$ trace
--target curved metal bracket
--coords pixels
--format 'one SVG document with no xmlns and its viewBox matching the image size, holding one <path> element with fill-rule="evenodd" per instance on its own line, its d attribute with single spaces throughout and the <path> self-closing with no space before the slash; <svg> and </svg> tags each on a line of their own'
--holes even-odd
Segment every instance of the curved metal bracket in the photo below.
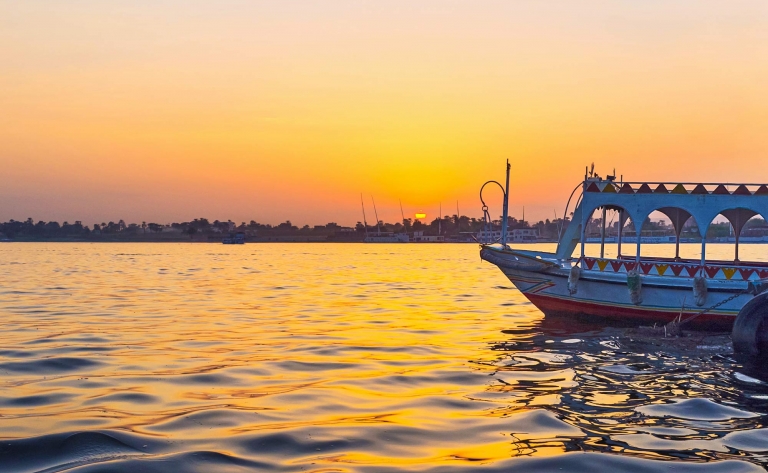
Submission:
<svg viewBox="0 0 768 473">
<path fill-rule="evenodd" d="M 483 198 L 483 191 L 486 185 L 493 183 L 499 186 L 499 187 L 502 191 L 503 196 L 506 198 L 506 193 L 503 186 L 498 182 L 494 180 L 493 180 L 485 182 L 481 187 L 480 192 L 480 196 L 481 204 L 482 202 L 484 208 L 488 207 Z"/>
<path fill-rule="evenodd" d="M 483 218 L 485 222 L 485 231 L 486 235 L 490 236 L 491 232 L 491 218 L 488 210 L 489 208 L 483 198 L 483 191 L 485 186 L 492 183 L 498 185 L 501 190 L 503 195 L 504 201 L 506 201 L 506 193 L 503 186 L 498 182 L 494 180 L 485 182 L 482 186 L 479 193 L 482 206 L 483 214 Z M 501 239 L 491 242 L 490 237 L 484 243 L 496 243 Z"/>
</svg>

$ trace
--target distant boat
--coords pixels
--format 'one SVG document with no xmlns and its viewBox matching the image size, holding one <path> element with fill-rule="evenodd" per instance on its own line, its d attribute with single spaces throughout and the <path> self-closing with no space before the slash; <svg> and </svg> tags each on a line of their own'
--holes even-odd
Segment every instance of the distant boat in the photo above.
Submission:
<svg viewBox="0 0 768 473">
<path fill-rule="evenodd" d="M 372 233 L 365 237 L 364 242 L 367 243 L 409 243 L 409 237 L 407 233 L 400 233 L 382 232 L 377 233 Z"/>
<path fill-rule="evenodd" d="M 378 231 L 375 233 L 368 233 L 368 227 L 365 215 L 365 210 L 362 195 L 361 193 L 361 204 L 363 216 L 363 223 L 366 230 L 366 235 L 363 241 L 366 243 L 409 243 L 409 237 L 407 233 L 402 233 L 382 232 L 379 223 L 375 202 L 372 196 L 372 200 L 377 223 Z"/>
<path fill-rule="evenodd" d="M 231 233 L 228 237 L 225 237 L 222 241 L 223 244 L 244 244 L 245 242 L 245 237 L 244 233 L 240 232 L 234 234 Z"/>
</svg>

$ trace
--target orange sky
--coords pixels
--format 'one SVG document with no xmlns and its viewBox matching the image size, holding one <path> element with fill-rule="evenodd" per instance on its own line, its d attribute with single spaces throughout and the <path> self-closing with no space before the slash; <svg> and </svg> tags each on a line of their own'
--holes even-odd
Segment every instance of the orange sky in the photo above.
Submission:
<svg viewBox="0 0 768 473">
<path fill-rule="evenodd" d="M 518 216 L 524 204 L 528 220 L 552 217 L 593 160 L 602 175 L 614 168 L 628 179 L 768 182 L 768 1 L 641 1 L 529 2 L 521 1 L 264 1 L 0 2 L 0 219 L 82 220 L 88 223 L 113 220 L 169 222 L 201 217 L 240 221 L 353 224 L 361 219 L 359 193 L 364 192 L 371 222 L 370 194 L 375 197 L 380 219 L 399 221 L 399 198 L 409 216 L 421 209 L 433 218 L 441 201 L 445 214 L 454 214 L 457 199 L 463 213 L 480 217 L 478 187 L 487 179 L 503 179 L 504 159 L 513 161 L 511 213 Z"/>
</svg>

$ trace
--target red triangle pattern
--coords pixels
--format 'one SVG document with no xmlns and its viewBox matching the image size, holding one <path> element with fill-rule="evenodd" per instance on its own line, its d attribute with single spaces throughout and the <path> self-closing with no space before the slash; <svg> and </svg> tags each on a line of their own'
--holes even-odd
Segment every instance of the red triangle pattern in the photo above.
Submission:
<svg viewBox="0 0 768 473">
<path fill-rule="evenodd" d="M 670 264 L 670 268 L 675 276 L 679 276 L 685 267 L 685 265 L 679 264 Z"/>
<path fill-rule="evenodd" d="M 687 265 L 686 264 L 685 269 L 690 277 L 695 277 L 701 268 L 700 265 Z"/>
<path fill-rule="evenodd" d="M 584 262 L 587 267 L 587 269 L 592 270 L 593 266 L 594 267 L 596 260 L 593 258 L 589 258 L 585 257 L 584 260 Z"/>
<path fill-rule="evenodd" d="M 652 263 L 642 263 L 641 261 L 640 265 L 641 269 L 644 274 L 648 274 L 650 271 L 655 265 Z"/>
<path fill-rule="evenodd" d="M 711 278 L 714 278 L 716 274 L 720 271 L 719 267 L 708 266 L 704 266 L 705 273 Z"/>
<path fill-rule="evenodd" d="M 755 273 L 755 269 L 747 268 L 740 268 L 739 271 L 744 281 L 749 279 L 751 275 Z"/>
<path fill-rule="evenodd" d="M 600 192 L 600 189 L 594 182 L 589 185 L 586 191 L 587 192 Z"/>
<path fill-rule="evenodd" d="M 619 272 L 622 266 L 623 266 L 623 263 L 624 262 L 611 260 L 610 262 L 611 266 L 614 271 L 615 272 Z"/>
</svg>

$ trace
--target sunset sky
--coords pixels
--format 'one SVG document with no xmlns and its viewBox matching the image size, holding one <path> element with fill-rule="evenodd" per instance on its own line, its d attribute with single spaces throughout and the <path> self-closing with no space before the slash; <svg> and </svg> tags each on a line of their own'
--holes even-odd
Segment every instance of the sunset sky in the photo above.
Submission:
<svg viewBox="0 0 768 473">
<path fill-rule="evenodd" d="M 360 192 L 365 194 L 369 222 L 373 221 L 370 195 L 375 197 L 380 219 L 400 220 L 399 198 L 408 217 L 421 210 L 433 219 L 441 201 L 444 214 L 454 214 L 457 199 L 463 214 L 481 216 L 477 190 L 486 179 L 503 179 L 505 159 L 512 160 L 511 213 L 518 216 L 525 205 L 528 220 L 551 218 L 583 175 L 585 166 L 594 161 L 601 175 L 615 170 L 629 180 L 768 182 L 768 1 L 451 1 L 107 1 L 18 1 L 0 1 L 0 219 L 167 222 L 197 218 L 321 224 L 331 221 L 351 225 L 360 219 Z"/>
</svg>

